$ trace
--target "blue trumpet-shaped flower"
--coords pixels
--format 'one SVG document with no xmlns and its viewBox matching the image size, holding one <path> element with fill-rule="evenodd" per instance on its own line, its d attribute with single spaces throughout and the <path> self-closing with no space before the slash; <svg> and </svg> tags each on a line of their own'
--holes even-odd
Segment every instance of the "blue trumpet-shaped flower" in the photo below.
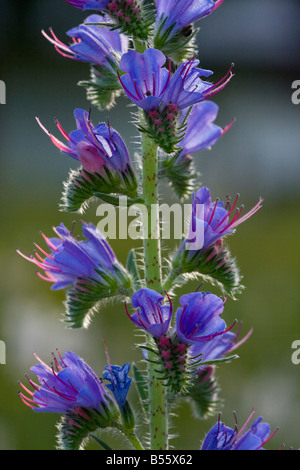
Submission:
<svg viewBox="0 0 300 470">
<path fill-rule="evenodd" d="M 225 425 L 219 420 L 209 432 L 205 438 L 201 448 L 201 450 L 261 450 L 266 443 L 271 439 L 277 430 L 276 430 L 271 434 L 270 425 L 262 421 L 262 417 L 257 418 L 248 430 L 249 423 L 254 413 L 254 410 L 240 430 L 236 427 L 233 429 Z"/>
<path fill-rule="evenodd" d="M 217 0 L 216 2 L 212 0 L 176 0 L 172 1 L 168 0 L 157 0 L 156 4 L 157 12 L 157 17 L 156 28 L 161 36 L 167 32 L 169 32 L 169 37 L 171 37 L 181 30 L 187 27 L 211 13 L 222 4 L 224 0 Z"/>
<path fill-rule="evenodd" d="M 187 127 L 185 135 L 183 139 L 180 143 L 182 149 L 176 163 L 178 163 L 185 155 L 194 153 L 202 150 L 211 148 L 226 131 L 228 130 L 232 123 L 231 123 L 224 129 L 213 123 L 218 113 L 218 107 L 213 101 L 204 101 L 193 106 L 193 107 L 187 118 Z"/>
<path fill-rule="evenodd" d="M 42 128 L 49 136 L 54 145 L 60 150 L 80 162 L 83 168 L 90 173 L 97 173 L 101 175 L 106 175 L 105 168 L 116 171 L 120 174 L 123 172 L 128 173 L 129 170 L 132 175 L 133 171 L 128 151 L 125 143 L 117 131 L 102 123 L 95 127 L 91 125 L 89 113 L 81 109 L 75 109 L 74 114 L 77 126 L 77 130 L 73 131 L 69 134 L 63 129 L 60 123 L 56 121 L 57 127 L 68 142 L 65 144 L 55 137 L 37 120 L 39 124 Z"/>
<path fill-rule="evenodd" d="M 130 315 L 126 307 L 127 314 L 131 321 L 137 326 L 143 329 L 154 337 L 158 338 L 166 334 L 169 328 L 173 311 L 171 301 L 169 305 L 162 305 L 164 298 L 163 296 L 155 291 L 148 288 L 143 288 L 134 293 L 132 297 L 132 304 L 133 308 L 138 310 L 132 315 Z"/>
<path fill-rule="evenodd" d="M 177 109 L 184 109 L 197 103 L 209 98 L 224 88 L 232 76 L 231 67 L 223 79 L 215 85 L 213 85 L 200 79 L 201 76 L 207 77 L 212 75 L 212 71 L 197 68 L 199 61 L 195 59 L 184 62 L 176 71 L 172 77 L 170 65 L 168 71 L 164 66 L 166 59 L 163 53 L 156 49 L 149 48 L 142 54 L 132 50 L 122 56 L 120 63 L 120 68 L 125 74 L 120 77 L 120 81 L 127 96 L 139 107 L 147 111 L 156 110 L 160 104 L 164 108 L 170 104 L 177 107 Z"/>
<path fill-rule="evenodd" d="M 20 383 L 29 396 L 20 392 L 20 396 L 23 402 L 35 411 L 59 413 L 64 414 L 71 411 L 75 411 L 78 415 L 87 416 L 83 409 L 96 410 L 102 414 L 113 402 L 95 373 L 81 358 L 71 351 L 67 351 L 63 357 L 59 354 L 58 359 L 54 354 L 52 363 L 50 367 L 36 356 L 40 363 L 34 366 L 30 369 L 38 378 L 39 384 L 34 383 L 26 374 L 27 378 L 34 391 L 32 392 Z"/>
<path fill-rule="evenodd" d="M 196 292 L 181 296 L 180 301 L 181 307 L 177 309 L 176 316 L 176 332 L 179 339 L 186 344 L 203 343 L 223 334 L 228 330 L 225 330 L 226 325 L 224 320 L 220 318 L 220 316 L 224 309 L 224 300 L 214 294 L 203 292 Z"/>
<path fill-rule="evenodd" d="M 107 16 L 93 15 L 89 15 L 83 24 L 68 31 L 67 35 L 72 38 L 73 42 L 69 47 L 57 38 L 52 29 L 50 29 L 51 37 L 42 31 L 43 35 L 52 43 L 57 51 L 65 57 L 78 60 L 83 62 L 87 62 L 93 65 L 103 67 L 113 71 L 112 65 L 116 67 L 118 65 L 117 58 L 128 51 L 128 38 L 124 35 L 103 25 L 103 23 L 107 23 L 111 22 Z M 102 23 L 101 28 L 95 24 L 88 24 L 91 23 Z"/>
<path fill-rule="evenodd" d="M 70 5 L 83 10 L 95 10 L 102 11 L 108 4 L 110 0 L 96 0 L 92 1 L 88 0 L 66 0 Z"/>
<path fill-rule="evenodd" d="M 49 238 L 42 234 L 51 251 L 48 255 L 38 244 L 34 244 L 39 251 L 30 257 L 27 257 L 18 252 L 24 257 L 44 271 L 44 275 L 38 273 L 39 277 L 45 280 L 53 283 L 52 289 L 56 290 L 65 288 L 72 285 L 76 285 L 78 281 L 85 284 L 86 288 L 90 285 L 93 279 L 101 282 L 102 278 L 98 270 L 104 271 L 113 277 L 116 276 L 116 269 L 119 265 L 117 258 L 107 242 L 100 232 L 90 223 L 83 223 L 82 228 L 82 232 L 86 240 L 80 241 L 62 224 L 55 228 L 54 230 L 58 237 L 56 238 Z M 83 285 L 80 289 L 84 290 Z"/>
<path fill-rule="evenodd" d="M 210 190 L 206 187 L 202 187 L 193 195 L 192 208 L 192 212 L 190 224 L 190 232 L 187 239 L 188 243 L 193 240 L 193 237 L 197 237 L 197 233 L 202 233 L 200 249 L 204 250 L 223 237 L 233 232 L 236 227 L 250 217 L 261 208 L 262 203 L 262 199 L 260 198 L 257 204 L 248 212 L 241 217 L 243 206 L 236 208 L 239 194 L 231 206 L 230 201 L 228 197 L 227 204 L 217 199 L 214 203 L 211 200 Z M 232 219 L 230 221 L 230 216 L 235 209 L 235 213 Z M 191 256 L 195 250 L 191 249 Z"/>
<path fill-rule="evenodd" d="M 105 385 L 112 393 L 114 397 L 120 408 L 124 406 L 126 401 L 128 392 L 133 378 L 128 378 L 128 374 L 130 367 L 130 363 L 125 363 L 122 367 L 115 365 L 111 365 L 105 366 L 105 371 L 103 374 L 103 378 L 111 383 Z"/>
<path fill-rule="evenodd" d="M 163 67 L 166 61 L 164 54 L 157 49 L 149 48 L 142 54 L 134 50 L 131 50 L 122 56 L 120 63 L 120 68 L 124 73 L 120 79 L 121 84 L 128 97 L 139 107 L 145 110 L 149 111 L 158 107 L 162 100 L 164 93 L 168 86 L 170 79 L 170 71 Z"/>
</svg>

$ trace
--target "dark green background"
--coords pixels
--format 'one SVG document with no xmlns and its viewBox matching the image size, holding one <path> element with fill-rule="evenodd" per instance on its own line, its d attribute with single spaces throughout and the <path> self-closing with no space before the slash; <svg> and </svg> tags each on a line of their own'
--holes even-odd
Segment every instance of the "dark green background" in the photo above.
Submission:
<svg viewBox="0 0 300 470">
<path fill-rule="evenodd" d="M 299 268 L 299 117 L 300 107 L 291 103 L 291 83 L 300 78 L 299 63 L 300 46 L 297 34 L 299 13 L 299 2 L 272 0 L 245 2 L 226 0 L 220 9 L 200 23 L 199 52 L 202 67 L 214 70 L 215 82 L 225 73 L 231 62 L 235 62 L 235 77 L 224 91 L 213 100 L 221 107 L 217 123 L 223 127 L 235 116 L 238 122 L 211 150 L 195 155 L 196 166 L 202 172 L 201 183 L 210 187 L 213 197 L 239 194 L 249 210 L 261 195 L 264 199 L 264 208 L 239 228 L 228 241 L 232 254 L 237 257 L 247 287 L 237 301 L 227 300 L 224 316 L 228 325 L 236 318 L 243 322 L 244 333 L 254 326 L 254 334 L 239 351 L 240 359 L 220 367 L 217 372 L 224 400 L 223 417 L 227 425 L 234 425 L 232 411 L 236 411 L 241 425 L 254 407 L 274 429 L 279 425 L 280 429 L 267 448 L 277 449 L 283 443 L 298 449 L 300 442 L 299 422 L 300 412 L 300 367 L 291 363 L 292 341 L 300 339 Z M 106 363 L 102 338 L 107 344 L 113 364 L 140 359 L 139 352 L 135 348 L 135 335 L 121 305 L 110 303 L 94 319 L 88 330 L 68 330 L 62 322 L 64 292 L 50 292 L 49 285 L 35 276 L 35 268 L 16 254 L 16 248 L 29 255 L 33 249 L 33 242 L 41 242 L 40 231 L 52 236 L 51 227 L 63 222 L 68 226 L 80 218 L 97 223 L 96 206 L 91 206 L 84 216 L 75 216 L 57 212 L 63 182 L 70 167 L 76 167 L 71 159 L 57 151 L 36 124 L 35 115 L 54 133 L 53 117 L 57 117 L 69 132 L 74 128 L 73 111 L 75 107 L 89 108 L 83 89 L 76 86 L 77 82 L 88 77 L 88 66 L 61 58 L 40 34 L 40 30 L 52 26 L 61 39 L 66 40 L 65 31 L 80 23 L 84 15 L 61 0 L 23 2 L 1 0 L 1 76 L 7 87 L 7 104 L 0 107 L 1 185 L 1 260 L 0 339 L 5 341 L 7 349 L 7 365 L 0 365 L 0 449 L 54 449 L 57 415 L 35 414 L 18 400 L 18 382 L 35 362 L 34 352 L 47 361 L 57 346 L 63 352 L 69 349 L 82 356 L 100 376 Z M 201 422 L 194 420 L 186 403 L 179 407 L 172 432 L 181 434 L 172 443 L 179 449 L 195 449 L 216 418 Z M 132 125 L 127 123 L 131 109 L 127 107 L 128 103 L 123 97 L 112 111 L 101 113 L 93 109 L 92 114 L 95 125 L 109 116 L 111 124 L 123 135 L 133 155 L 136 147 L 133 143 L 136 131 Z M 110 242 L 121 261 L 125 262 L 131 241 Z M 165 197 L 174 203 L 171 193 L 165 191 Z M 194 290 L 198 283 L 191 283 L 187 290 Z M 131 398 L 135 404 L 135 393 L 132 389 Z M 118 449 L 125 444 L 119 439 Z M 165 255 L 170 246 L 165 243 Z M 187 291 L 181 288 L 177 295 Z"/>
</svg>

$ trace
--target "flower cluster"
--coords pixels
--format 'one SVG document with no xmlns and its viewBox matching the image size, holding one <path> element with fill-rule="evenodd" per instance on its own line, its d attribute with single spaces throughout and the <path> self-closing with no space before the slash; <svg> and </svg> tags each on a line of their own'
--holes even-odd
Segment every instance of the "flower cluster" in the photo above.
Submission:
<svg viewBox="0 0 300 470">
<path fill-rule="evenodd" d="M 227 352 L 233 349 L 237 335 L 230 332 L 235 323 L 230 328 L 226 328 L 226 322 L 220 318 L 224 308 L 224 300 L 213 294 L 206 292 L 195 292 L 181 296 L 179 300 L 181 307 L 177 308 L 175 326 L 171 328 L 173 309 L 172 303 L 168 297 L 168 305 L 162 305 L 164 297 L 152 289 L 143 288 L 134 293 L 131 304 L 136 311 L 131 316 L 126 305 L 125 306 L 127 315 L 134 324 L 153 337 L 157 348 L 156 353 L 160 358 L 163 372 L 168 380 L 168 384 L 172 390 L 178 392 L 185 385 L 189 369 L 196 371 L 204 367 L 207 361 L 217 360 L 225 356 Z"/>
<path fill-rule="evenodd" d="M 167 58 L 160 50 L 149 48 L 142 54 L 132 49 L 122 56 L 120 63 L 120 70 L 125 73 L 120 77 L 120 82 L 127 96 L 140 108 L 144 111 L 145 124 L 139 126 L 140 130 L 149 134 L 165 152 L 170 153 L 174 150 L 176 145 L 182 140 L 185 129 L 185 118 L 180 113 L 194 105 L 210 98 L 223 89 L 233 76 L 231 66 L 227 73 L 220 81 L 213 85 L 209 82 L 203 81 L 200 77 L 208 77 L 214 72 L 198 68 L 199 61 L 193 58 L 180 65 L 172 76 L 171 71 L 171 61 L 168 68 L 164 67 Z"/>
</svg>

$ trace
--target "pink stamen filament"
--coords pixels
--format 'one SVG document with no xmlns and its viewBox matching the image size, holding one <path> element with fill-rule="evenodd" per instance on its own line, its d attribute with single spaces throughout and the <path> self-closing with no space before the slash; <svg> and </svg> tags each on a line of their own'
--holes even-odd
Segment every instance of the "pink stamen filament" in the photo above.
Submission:
<svg viewBox="0 0 300 470">
<path fill-rule="evenodd" d="M 253 409 L 250 415 L 242 427 L 237 433 L 234 437 L 232 441 L 232 443 L 236 442 L 241 436 L 251 420 L 255 412 L 255 410 Z"/>
<path fill-rule="evenodd" d="M 34 243 L 35 247 L 38 249 L 47 257 L 54 260 L 54 257 L 49 254 L 44 250 L 36 243 Z"/>
<path fill-rule="evenodd" d="M 225 216 L 224 217 L 217 225 L 214 229 L 215 230 L 217 230 L 230 215 L 236 205 L 238 199 L 240 195 L 238 193 L 237 195 L 234 202 L 232 206 Z"/>
<path fill-rule="evenodd" d="M 212 213 L 210 219 L 208 223 L 208 225 L 210 225 L 212 220 L 215 213 L 216 208 L 219 201 L 219 199 L 216 199 Z"/>
<path fill-rule="evenodd" d="M 234 65 L 235 64 L 231 64 L 230 68 L 229 69 L 225 75 L 215 84 L 214 84 L 206 90 L 205 90 L 204 94 L 207 94 L 209 91 L 214 90 L 227 79 L 227 78 L 229 75 L 231 79 L 232 72 L 231 72 Z"/>
<path fill-rule="evenodd" d="M 260 198 L 257 204 L 247 213 L 237 221 L 238 222 L 234 224 L 234 228 L 235 227 L 246 220 L 259 210 L 262 206 L 263 199 L 261 198 Z"/>
<path fill-rule="evenodd" d="M 55 120 L 55 121 L 58 128 L 62 134 L 66 139 L 67 140 L 69 141 L 70 140 L 70 136 L 69 135 L 63 128 L 57 119 L 56 117 Z"/>
<path fill-rule="evenodd" d="M 195 56 L 189 60 L 187 64 L 186 64 L 181 74 L 181 76 L 183 72 L 185 68 L 186 68 L 185 74 L 183 78 L 183 80 L 185 80 L 187 75 L 189 72 L 191 68 L 193 63 L 196 56 Z M 188 64 L 188 67 L 186 67 L 187 66 Z"/>
<path fill-rule="evenodd" d="M 276 428 L 271 435 L 256 449 L 258 450 L 264 446 L 274 435 L 278 432 L 279 428 Z"/>
<path fill-rule="evenodd" d="M 171 60 L 169 60 L 169 68 L 168 73 L 169 71 L 168 76 L 166 82 L 159 96 L 161 96 L 163 94 L 167 87 L 169 83 L 171 75 Z"/>
<path fill-rule="evenodd" d="M 61 354 L 58 348 L 56 350 L 60 358 L 61 362 L 64 367 L 68 367 L 67 366 L 64 362 Z"/>
<path fill-rule="evenodd" d="M 43 234 L 45 233 L 41 233 L 42 237 L 43 237 L 47 244 L 52 250 L 57 252 L 59 251 L 57 247 L 49 240 L 50 239 Z"/>
<path fill-rule="evenodd" d="M 127 315 L 131 321 L 133 321 L 137 326 L 141 327 L 141 325 L 144 329 L 148 329 L 148 326 L 144 324 L 138 312 L 139 311 L 135 312 L 139 320 L 139 322 L 138 322 L 132 318 L 132 317 L 128 311 L 127 305 L 125 301 L 125 310 Z"/>
<path fill-rule="evenodd" d="M 229 331 L 234 327 L 237 322 L 237 320 L 235 320 L 231 326 L 225 330 L 221 332 L 216 333 L 211 335 L 203 336 L 196 339 L 200 341 L 204 340 L 208 340 L 209 341 L 213 339 L 218 336 L 222 335 Z"/>
<path fill-rule="evenodd" d="M 139 98 L 138 98 L 131 93 L 128 89 L 123 83 L 120 76 L 119 71 L 117 71 L 118 78 L 120 82 L 121 85 L 128 95 L 132 97 L 135 101 L 139 101 Z"/>
</svg>

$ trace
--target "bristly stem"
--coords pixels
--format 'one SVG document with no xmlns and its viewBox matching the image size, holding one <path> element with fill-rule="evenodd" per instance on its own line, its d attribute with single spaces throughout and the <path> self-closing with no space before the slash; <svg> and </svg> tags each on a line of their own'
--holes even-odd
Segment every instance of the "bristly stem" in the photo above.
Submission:
<svg viewBox="0 0 300 470">
<path fill-rule="evenodd" d="M 160 237 L 160 229 L 158 199 L 158 166 L 157 145 L 146 134 L 142 134 L 143 168 L 143 196 L 147 209 L 147 220 L 144 220 L 144 246 L 145 268 L 145 281 L 147 287 L 162 293 L 161 262 Z M 150 440 L 152 450 L 164 450 L 168 449 L 168 427 L 167 404 L 166 390 L 161 380 L 159 380 L 155 371 L 155 364 L 149 361 L 157 359 L 149 350 L 148 374 L 149 402 Z M 151 348 L 151 338 L 147 336 L 147 344 Z"/>
<path fill-rule="evenodd" d="M 141 136 L 142 143 L 143 187 L 143 196 L 144 202 L 147 208 L 147 220 L 143 220 L 144 232 L 144 245 L 145 279 L 146 287 L 150 288 L 158 292 L 163 293 L 162 284 L 161 261 L 160 234 L 160 227 L 158 201 L 158 163 L 157 144 L 144 132 Z M 168 418 L 166 390 L 161 380 L 159 380 L 155 371 L 155 365 L 151 361 L 156 360 L 155 355 L 148 350 L 148 381 L 149 403 L 150 445 L 151 450 L 164 450 L 168 449 Z M 146 47 L 145 43 L 135 40 L 134 45 L 136 50 L 141 53 L 145 52 Z M 152 339 L 150 335 L 146 335 L 147 346 L 152 349 Z M 143 113 L 141 110 L 140 115 L 140 120 L 143 121 Z"/>
</svg>

